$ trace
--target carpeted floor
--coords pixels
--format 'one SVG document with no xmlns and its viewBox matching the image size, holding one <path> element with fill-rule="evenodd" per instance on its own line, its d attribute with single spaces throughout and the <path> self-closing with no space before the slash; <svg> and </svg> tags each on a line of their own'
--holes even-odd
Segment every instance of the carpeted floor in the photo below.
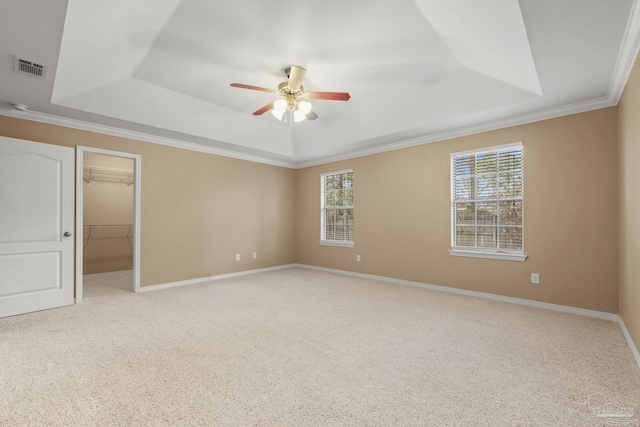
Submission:
<svg viewBox="0 0 640 427">
<path fill-rule="evenodd" d="M 65 308 L 0 319 L 0 426 L 48 425 L 63 426 L 188 426 L 597 426 L 614 420 L 595 417 L 595 410 L 610 401 L 636 414 L 621 421 L 640 418 L 640 372 L 616 322 L 302 269 L 288 269 L 135 295 L 125 290 L 131 288 L 131 275 L 96 277 L 84 285 L 85 302 Z"/>
<path fill-rule="evenodd" d="M 123 272 L 118 272 L 102 274 L 88 275 L 83 277 L 83 298 L 87 298 L 91 299 L 101 297 L 114 296 L 120 294 L 130 294 L 134 290 L 133 279 L 133 271 L 121 271 Z"/>
</svg>

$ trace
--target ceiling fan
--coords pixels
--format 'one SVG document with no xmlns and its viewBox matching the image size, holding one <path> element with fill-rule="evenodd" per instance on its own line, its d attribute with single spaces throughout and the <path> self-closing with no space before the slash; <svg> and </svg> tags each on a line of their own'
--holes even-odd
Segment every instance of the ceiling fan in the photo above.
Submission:
<svg viewBox="0 0 640 427">
<path fill-rule="evenodd" d="M 237 83 L 231 83 L 232 87 L 254 90 L 277 94 L 282 97 L 275 101 L 269 103 L 254 112 L 253 115 L 261 115 L 272 109 L 272 114 L 279 120 L 289 121 L 291 126 L 293 121 L 298 122 L 305 119 L 314 120 L 318 118 L 318 115 L 312 111 L 310 100 L 314 99 L 321 100 L 329 100 L 348 101 L 350 97 L 349 93 L 343 92 L 321 92 L 313 91 L 305 92 L 302 83 L 307 70 L 299 66 L 294 65 L 284 70 L 289 80 L 280 83 L 277 90 Z"/>
</svg>

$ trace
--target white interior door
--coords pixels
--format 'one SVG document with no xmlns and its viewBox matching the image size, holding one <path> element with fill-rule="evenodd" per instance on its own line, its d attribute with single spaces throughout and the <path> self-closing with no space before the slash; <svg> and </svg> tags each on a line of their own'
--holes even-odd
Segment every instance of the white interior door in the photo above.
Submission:
<svg viewBox="0 0 640 427">
<path fill-rule="evenodd" d="M 74 228 L 74 150 L 70 148 L 0 137 L 0 317 L 9 316 L 73 304 L 74 300 L 74 238 L 70 235 Z"/>
</svg>

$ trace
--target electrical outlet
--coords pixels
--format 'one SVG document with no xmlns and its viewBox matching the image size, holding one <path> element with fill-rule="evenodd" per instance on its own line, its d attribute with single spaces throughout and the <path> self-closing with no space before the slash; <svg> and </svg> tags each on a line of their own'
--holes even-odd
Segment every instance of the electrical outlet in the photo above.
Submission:
<svg viewBox="0 0 640 427">
<path fill-rule="evenodd" d="M 531 283 L 534 284 L 539 284 L 540 282 L 540 275 L 537 273 L 531 273 Z"/>
<path fill-rule="evenodd" d="M 253 259 L 256 259 L 257 257 L 257 253 L 255 252 L 253 252 Z"/>
<path fill-rule="evenodd" d="M 236 261 L 240 261 L 240 254 L 236 254 L 236 259 L 235 257 Z"/>
<path fill-rule="evenodd" d="M 361 261 L 361 256 L 358 254 L 356 257 L 356 261 L 359 262 Z"/>
</svg>

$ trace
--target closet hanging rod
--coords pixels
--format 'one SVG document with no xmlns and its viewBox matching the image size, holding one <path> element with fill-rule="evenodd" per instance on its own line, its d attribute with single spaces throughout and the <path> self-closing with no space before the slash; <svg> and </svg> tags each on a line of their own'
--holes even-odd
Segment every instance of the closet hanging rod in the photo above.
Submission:
<svg viewBox="0 0 640 427">
<path fill-rule="evenodd" d="M 89 242 L 92 238 L 93 229 L 103 227 L 127 227 L 127 233 L 125 237 L 133 250 L 132 242 L 129 239 L 133 238 L 130 235 L 134 224 L 83 224 L 83 231 L 84 227 L 88 227 L 88 231 L 83 238 L 84 241 L 83 248 L 86 248 Z"/>
<path fill-rule="evenodd" d="M 134 224 L 83 224 L 84 227 L 129 227 L 133 225 Z"/>
</svg>

